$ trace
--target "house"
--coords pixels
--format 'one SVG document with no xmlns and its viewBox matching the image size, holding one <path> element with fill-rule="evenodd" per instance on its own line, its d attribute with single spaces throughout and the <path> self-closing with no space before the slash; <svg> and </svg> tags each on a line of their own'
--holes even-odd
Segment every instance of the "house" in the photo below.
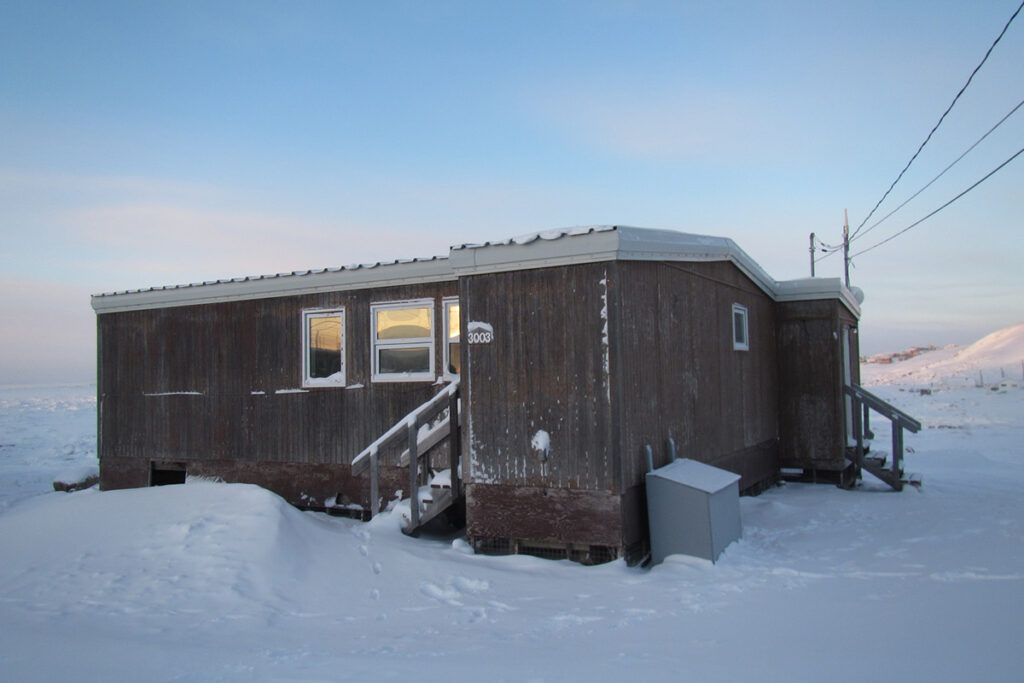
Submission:
<svg viewBox="0 0 1024 683">
<path fill-rule="evenodd" d="M 740 491 L 754 494 L 778 481 L 782 467 L 837 481 L 850 477 L 851 400 L 843 388 L 858 383 L 858 300 L 836 279 L 774 280 L 730 239 L 666 231 L 613 226 L 564 230 L 503 242 L 454 246 L 447 256 L 97 295 L 99 438 L 102 489 L 180 482 L 187 474 L 262 485 L 302 507 L 371 513 L 386 501 L 428 483 L 427 471 L 454 462 L 447 502 L 464 511 L 467 538 L 479 552 L 523 552 L 596 561 L 618 557 L 636 561 L 648 551 L 644 489 L 645 447 L 651 445 L 656 467 L 676 454 L 740 474 Z M 381 449 L 390 441 L 400 442 L 389 457 Z"/>
</svg>

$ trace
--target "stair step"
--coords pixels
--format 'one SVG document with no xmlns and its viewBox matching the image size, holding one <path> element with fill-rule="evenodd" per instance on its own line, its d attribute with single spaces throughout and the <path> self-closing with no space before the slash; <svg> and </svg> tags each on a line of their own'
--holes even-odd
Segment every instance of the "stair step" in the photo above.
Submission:
<svg viewBox="0 0 1024 683">
<path fill-rule="evenodd" d="M 886 464 L 887 458 L 886 454 L 881 456 L 865 456 L 863 460 L 865 465 L 880 468 L 884 468 Z"/>
</svg>

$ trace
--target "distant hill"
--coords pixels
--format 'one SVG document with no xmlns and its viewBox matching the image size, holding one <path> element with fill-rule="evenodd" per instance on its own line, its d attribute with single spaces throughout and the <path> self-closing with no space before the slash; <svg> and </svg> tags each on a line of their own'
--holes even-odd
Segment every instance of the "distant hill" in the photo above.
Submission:
<svg viewBox="0 0 1024 683">
<path fill-rule="evenodd" d="M 1024 323 L 1018 323 L 992 333 L 966 347 L 954 346 L 930 350 L 914 349 L 915 353 L 899 352 L 888 355 L 893 358 L 892 364 L 868 363 L 861 366 L 862 383 L 866 385 L 887 384 L 914 384 L 940 387 L 991 386 L 1007 383 L 1013 386 L 1024 386 Z"/>
</svg>

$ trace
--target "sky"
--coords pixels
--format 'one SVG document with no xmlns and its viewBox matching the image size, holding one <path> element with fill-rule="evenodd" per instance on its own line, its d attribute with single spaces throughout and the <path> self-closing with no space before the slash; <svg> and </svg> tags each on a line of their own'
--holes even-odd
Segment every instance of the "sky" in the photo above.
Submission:
<svg viewBox="0 0 1024 683">
<path fill-rule="evenodd" d="M 90 382 L 95 376 L 95 320 L 89 294 L 447 253 L 448 247 L 568 226 L 621 224 L 731 237 L 778 280 L 809 276 L 809 232 L 832 244 L 840 242 L 845 209 L 852 229 L 860 225 L 941 116 L 1018 6 L 1019 0 L 972 2 L 328 2 L 61 2 L 4 0 L 0 13 L 0 384 Z M 1023 154 L 958 201 L 912 230 L 853 259 L 851 282 L 865 291 L 860 350 L 870 354 L 920 344 L 966 343 L 1024 318 L 1019 276 L 1023 252 L 1024 158 Z M 854 255 L 903 229 L 965 190 L 1024 146 L 1024 111 L 1018 111 L 935 183 L 877 227 L 866 229 L 925 185 L 1024 99 L 1024 17 L 1017 18 L 921 154 L 850 247 Z M 818 276 L 840 277 L 843 260 L 834 254 L 817 264 Z"/>
</svg>

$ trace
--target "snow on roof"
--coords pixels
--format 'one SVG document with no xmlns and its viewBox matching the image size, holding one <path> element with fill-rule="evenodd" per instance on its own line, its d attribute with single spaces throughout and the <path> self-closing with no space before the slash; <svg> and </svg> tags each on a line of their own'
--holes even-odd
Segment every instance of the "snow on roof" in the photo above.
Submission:
<svg viewBox="0 0 1024 683">
<path fill-rule="evenodd" d="M 856 316 L 860 314 L 858 302 L 836 277 L 777 282 L 730 239 L 672 231 L 621 226 L 582 226 L 528 234 L 506 240 L 480 244 L 466 243 L 451 247 L 448 257 L 405 260 L 211 281 L 206 282 L 99 294 L 92 298 L 93 309 L 100 313 L 296 295 L 321 292 L 456 280 L 461 275 L 529 269 L 614 260 L 699 262 L 730 261 L 774 300 L 840 299 Z"/>
</svg>

